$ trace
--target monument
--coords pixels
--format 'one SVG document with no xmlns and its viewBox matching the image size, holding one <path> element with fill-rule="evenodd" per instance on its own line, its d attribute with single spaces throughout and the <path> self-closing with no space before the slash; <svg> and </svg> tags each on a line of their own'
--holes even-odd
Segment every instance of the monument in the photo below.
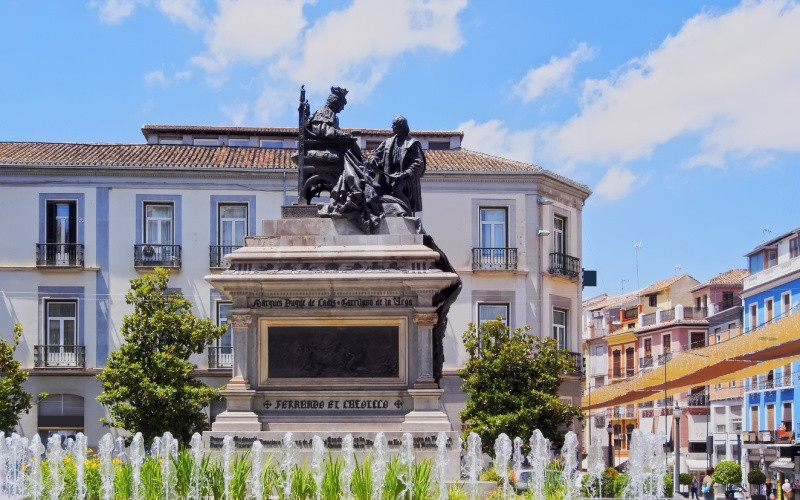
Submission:
<svg viewBox="0 0 800 500">
<path fill-rule="evenodd" d="M 245 246 L 226 256 L 230 268 L 205 279 L 232 301 L 233 361 L 232 377 L 222 392 L 228 405 L 204 436 L 209 446 L 219 446 L 225 435 L 232 435 L 239 446 L 246 447 L 259 438 L 267 447 L 279 445 L 285 433 L 290 431 L 300 448 L 308 447 L 315 433 L 334 448 L 348 432 L 366 448 L 379 431 L 392 443 L 399 443 L 403 433 L 412 433 L 416 447 L 435 451 L 437 433 L 446 432 L 451 443 L 455 479 L 458 467 L 458 437 L 441 405 L 442 342 L 449 308 L 460 290 L 460 279 L 414 214 L 422 208 L 418 180 L 425 170 L 425 158 L 420 144 L 410 136 L 406 119 L 394 118 L 394 135 L 376 150 L 376 155 L 365 157 L 352 137 L 339 129 L 337 113 L 344 108 L 346 90 L 334 86 L 325 106 L 311 116 L 301 90 L 298 160 L 298 204 L 282 207 L 282 219 L 262 221 L 260 235 L 246 238 Z M 310 203 L 325 191 L 331 194 L 330 204 Z"/>
</svg>

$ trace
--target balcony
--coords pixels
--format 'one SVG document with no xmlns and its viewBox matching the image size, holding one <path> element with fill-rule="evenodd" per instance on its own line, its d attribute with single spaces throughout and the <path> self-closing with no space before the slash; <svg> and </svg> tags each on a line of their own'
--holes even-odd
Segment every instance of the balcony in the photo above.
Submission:
<svg viewBox="0 0 800 500">
<path fill-rule="evenodd" d="M 800 258 L 791 258 L 789 259 L 783 259 L 778 264 L 762 270 L 752 272 L 751 274 L 743 278 L 743 283 L 744 289 L 748 290 L 764 284 L 779 277 L 784 276 L 800 271 Z"/>
<path fill-rule="evenodd" d="M 638 407 L 641 409 L 646 408 L 653 408 L 654 404 L 654 402 L 653 401 L 650 401 L 646 402 L 638 403 Z"/>
<path fill-rule="evenodd" d="M 635 374 L 635 370 L 631 368 L 626 368 L 626 377 L 633 377 Z"/>
<path fill-rule="evenodd" d="M 241 246 L 223 245 L 211 245 L 209 253 L 210 255 L 210 262 L 209 267 L 213 269 L 228 268 L 229 264 L 224 258 L 224 256 L 242 247 Z"/>
<path fill-rule="evenodd" d="M 512 270 L 517 269 L 517 248 L 497 248 L 479 247 L 472 249 L 473 265 L 473 270 Z"/>
<path fill-rule="evenodd" d="M 652 356 L 644 356 L 646 357 L 641 357 L 639 360 L 639 365 L 640 369 L 647 368 L 649 368 L 653 366 L 653 360 Z"/>
<path fill-rule="evenodd" d="M 671 409 L 673 405 L 673 396 L 669 396 L 665 399 L 663 398 L 656 400 L 656 406 L 659 407 L 666 407 L 667 409 Z"/>
<path fill-rule="evenodd" d="M 712 305 L 712 309 L 715 314 L 732 308 L 741 305 L 741 299 L 737 297 L 737 298 L 726 299 Z"/>
<path fill-rule="evenodd" d="M 568 352 L 567 354 L 570 360 L 570 368 L 567 374 L 580 376 L 583 372 L 582 357 L 581 353 L 573 352 Z"/>
<path fill-rule="evenodd" d="M 550 264 L 549 273 L 555 275 L 561 275 L 566 276 L 572 279 L 578 279 L 581 274 L 581 270 L 580 259 L 563 253 L 554 252 L 550 254 Z"/>
<path fill-rule="evenodd" d="M 134 244 L 134 266 L 137 268 L 149 268 L 160 267 L 181 269 L 181 245 L 145 244 Z"/>
<path fill-rule="evenodd" d="M 67 345 L 36 345 L 34 348 L 34 366 L 37 368 L 85 368 L 85 346 Z"/>
<path fill-rule="evenodd" d="M 708 394 L 705 392 L 698 392 L 700 393 L 689 394 L 687 400 L 688 406 L 693 407 L 704 407 L 708 406 L 709 402 Z"/>
<path fill-rule="evenodd" d="M 232 368 L 233 362 L 233 352 L 231 346 L 208 346 L 208 365 L 209 369 L 228 369 Z"/>
<path fill-rule="evenodd" d="M 656 312 L 652 313 L 646 314 L 642 316 L 641 326 L 648 326 L 656 324 Z"/>
<path fill-rule="evenodd" d="M 36 243 L 36 266 L 42 268 L 80 268 L 84 267 L 84 245 L 76 243 L 67 243 L 63 244 L 57 243 Z"/>
<path fill-rule="evenodd" d="M 657 361 L 657 366 L 661 366 L 665 364 L 670 361 L 672 357 L 672 353 L 670 352 L 668 353 L 662 354 L 658 356 Z"/>
<path fill-rule="evenodd" d="M 630 320 L 634 320 L 638 318 L 639 311 L 639 307 L 632 307 L 624 310 L 622 319 L 625 321 Z"/>
</svg>

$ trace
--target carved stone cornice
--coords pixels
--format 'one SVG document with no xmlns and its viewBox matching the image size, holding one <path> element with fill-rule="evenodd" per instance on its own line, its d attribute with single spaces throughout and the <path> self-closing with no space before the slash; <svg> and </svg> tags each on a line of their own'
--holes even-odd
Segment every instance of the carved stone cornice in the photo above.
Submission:
<svg viewBox="0 0 800 500">
<path fill-rule="evenodd" d="M 414 314 L 414 321 L 417 326 L 428 327 L 433 327 L 437 323 L 438 319 L 438 315 L 434 313 L 426 313 L 422 314 Z"/>
<path fill-rule="evenodd" d="M 235 328 L 245 328 L 249 327 L 252 322 L 252 316 L 248 314 L 234 314 L 228 316 L 227 320 L 230 325 Z"/>
</svg>

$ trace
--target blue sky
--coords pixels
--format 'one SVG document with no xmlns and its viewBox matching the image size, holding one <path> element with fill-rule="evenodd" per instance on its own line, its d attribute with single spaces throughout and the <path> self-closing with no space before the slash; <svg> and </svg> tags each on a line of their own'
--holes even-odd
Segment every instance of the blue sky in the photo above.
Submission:
<svg viewBox="0 0 800 500">
<path fill-rule="evenodd" d="M 619 1 L 317 0 L 94 0 L 85 2 L 6 0 L 0 3 L 0 36 L 3 76 L 0 80 L 0 141 L 107 142 L 142 142 L 141 124 L 295 125 L 298 86 L 305 83 L 313 108 L 322 102 L 331 84 L 349 88 L 349 105 L 340 116 L 342 127 L 388 127 L 394 115 L 404 113 L 413 129 L 463 129 L 465 147 L 537 164 L 591 186 L 594 193 L 585 204 L 583 226 L 583 267 L 598 270 L 598 288 L 586 288 L 584 296 L 629 291 L 680 272 L 704 281 L 730 268 L 745 266 L 743 254 L 764 240 L 800 226 L 796 209 L 800 180 L 800 5 L 793 1 Z"/>
</svg>

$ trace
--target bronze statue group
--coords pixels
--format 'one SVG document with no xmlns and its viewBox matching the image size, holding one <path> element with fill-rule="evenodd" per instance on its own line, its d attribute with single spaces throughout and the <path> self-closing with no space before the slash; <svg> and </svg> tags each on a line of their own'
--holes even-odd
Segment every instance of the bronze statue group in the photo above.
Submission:
<svg viewBox="0 0 800 500">
<path fill-rule="evenodd" d="M 304 152 L 306 162 L 333 163 L 338 166 L 338 177 L 332 186 L 328 186 L 331 201 L 321 209 L 321 215 L 349 219 L 367 234 L 373 233 L 385 216 L 411 216 L 422 210 L 420 180 L 426 169 L 425 156 L 420 142 L 411 136 L 407 120 L 401 114 L 395 117 L 392 124 L 393 135 L 384 141 L 367 157 L 362 152 L 355 137 L 339 128 L 338 114 L 345 107 L 347 90 L 339 87 L 332 87 L 326 103 L 320 108 L 303 125 L 301 113 L 301 135 L 309 139 Z M 299 193 L 302 199 L 304 193 Z"/>
</svg>

